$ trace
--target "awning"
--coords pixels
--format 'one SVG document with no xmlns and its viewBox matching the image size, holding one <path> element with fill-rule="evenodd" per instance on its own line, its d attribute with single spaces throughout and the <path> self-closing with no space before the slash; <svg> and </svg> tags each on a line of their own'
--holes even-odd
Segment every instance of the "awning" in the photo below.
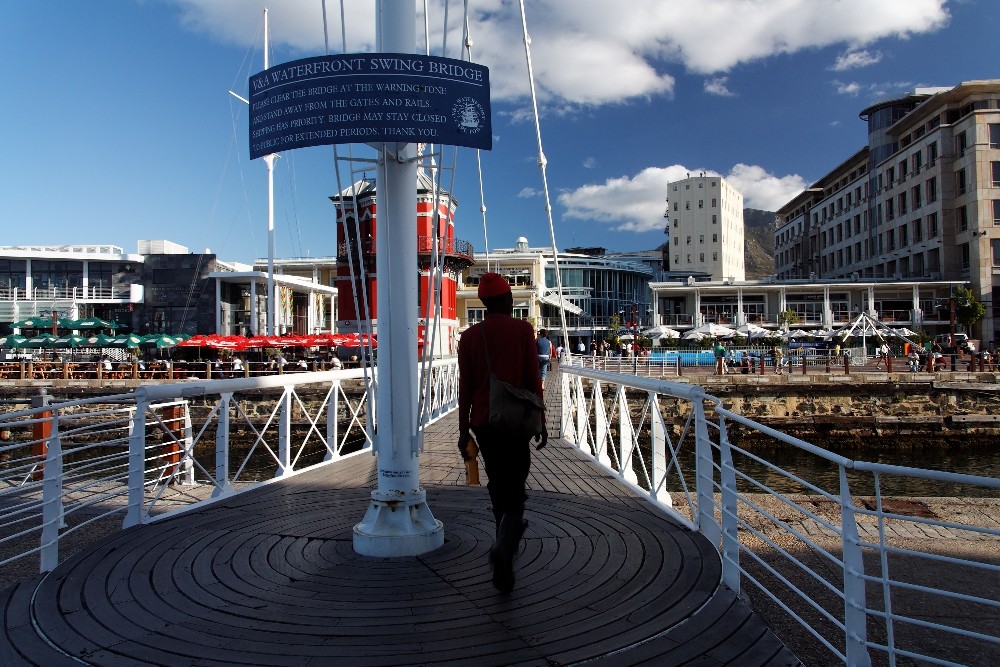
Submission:
<svg viewBox="0 0 1000 667">
<path fill-rule="evenodd" d="M 569 313 L 577 315 L 582 314 L 583 310 L 565 298 L 560 298 L 558 294 L 554 293 L 551 293 L 540 297 L 540 301 L 544 303 L 564 310 Z"/>
</svg>

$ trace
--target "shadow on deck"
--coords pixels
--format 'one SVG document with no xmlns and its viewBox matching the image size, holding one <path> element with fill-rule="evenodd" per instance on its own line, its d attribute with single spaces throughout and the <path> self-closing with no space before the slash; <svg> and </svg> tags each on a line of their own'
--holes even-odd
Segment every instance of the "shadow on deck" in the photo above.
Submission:
<svg viewBox="0 0 1000 667">
<path fill-rule="evenodd" d="M 707 540 L 663 515 L 558 439 L 533 457 L 524 544 L 515 561 L 517 581 L 513 594 L 500 596 L 492 586 L 488 553 L 494 535 L 487 489 L 466 487 L 456 448 L 457 416 L 453 413 L 429 428 L 421 464 L 430 509 L 445 525 L 445 546 L 420 557 L 387 559 L 358 556 L 352 549 L 352 527 L 364 514 L 376 474 L 374 459 L 367 454 L 257 489 L 195 511 L 117 533 L 61 564 L 55 571 L 2 593 L 5 638 L 0 643 L 0 665 L 330 665 L 496 664 L 562 665 L 593 661 L 616 665 L 798 665 L 798 661 L 733 592 L 721 586 L 719 554 Z"/>
</svg>

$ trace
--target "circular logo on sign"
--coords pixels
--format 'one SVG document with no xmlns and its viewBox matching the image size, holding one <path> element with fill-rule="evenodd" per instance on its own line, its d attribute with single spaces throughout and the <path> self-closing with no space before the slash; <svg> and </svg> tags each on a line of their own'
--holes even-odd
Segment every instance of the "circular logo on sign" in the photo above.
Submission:
<svg viewBox="0 0 1000 667">
<path fill-rule="evenodd" d="M 485 118 L 485 113 L 482 107 L 478 101 L 471 97 L 462 97 L 457 100 L 454 105 L 451 112 L 452 117 L 460 131 L 470 134 L 478 133 L 483 127 L 483 122 Z"/>
</svg>

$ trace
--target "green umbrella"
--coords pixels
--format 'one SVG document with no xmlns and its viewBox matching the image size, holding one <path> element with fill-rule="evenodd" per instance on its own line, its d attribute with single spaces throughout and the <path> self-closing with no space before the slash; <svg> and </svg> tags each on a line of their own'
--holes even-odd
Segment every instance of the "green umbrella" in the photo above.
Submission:
<svg viewBox="0 0 1000 667">
<path fill-rule="evenodd" d="M 10 324 L 11 328 L 15 328 L 19 329 L 23 328 L 34 329 L 51 329 L 53 325 L 53 320 L 49 317 L 32 317 L 21 321 Z"/>
<path fill-rule="evenodd" d="M 72 325 L 67 328 L 82 330 L 87 329 L 110 329 L 121 328 L 117 323 L 105 320 L 95 317 L 91 317 L 72 321 Z"/>
<path fill-rule="evenodd" d="M 13 334 L 7 336 L 1 346 L 6 349 L 20 349 L 24 347 L 24 342 L 28 340 L 28 338 L 24 336 Z"/>
<path fill-rule="evenodd" d="M 143 338 L 142 345 L 155 345 L 159 349 L 175 346 L 178 341 L 175 337 L 164 334 L 149 334 Z"/>
<path fill-rule="evenodd" d="M 127 334 L 129 335 L 115 336 L 108 344 L 113 347 L 138 348 L 142 343 L 143 339 L 144 338 L 136 334 Z"/>
<path fill-rule="evenodd" d="M 85 346 L 90 347 L 106 347 L 111 345 L 111 341 L 114 340 L 114 337 L 101 333 L 95 336 L 87 337 Z"/>
<path fill-rule="evenodd" d="M 49 333 L 45 333 L 29 338 L 24 342 L 23 347 L 28 348 L 36 348 L 51 349 L 54 345 L 56 337 Z"/>
<path fill-rule="evenodd" d="M 72 329 L 77 328 L 73 325 L 78 321 L 70 318 L 58 318 L 57 322 L 58 328 L 63 329 Z"/>
<path fill-rule="evenodd" d="M 70 348 L 75 349 L 87 344 L 87 340 L 84 336 L 75 335 L 66 335 L 55 338 L 51 347 L 58 348 Z"/>
</svg>

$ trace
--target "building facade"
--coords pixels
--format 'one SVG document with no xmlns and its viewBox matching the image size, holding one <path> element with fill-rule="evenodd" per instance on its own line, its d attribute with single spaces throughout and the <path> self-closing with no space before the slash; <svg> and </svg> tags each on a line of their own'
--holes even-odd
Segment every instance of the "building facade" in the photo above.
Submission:
<svg viewBox="0 0 1000 667">
<path fill-rule="evenodd" d="M 728 279 L 741 280 L 745 279 L 743 195 L 721 176 L 707 176 L 703 174 L 668 184 L 667 232 L 670 251 L 664 250 L 665 270 L 675 273 L 706 274 L 716 280 Z"/>
<path fill-rule="evenodd" d="M 627 327 L 631 323 L 644 328 L 649 322 L 653 312 L 648 285 L 656 272 L 650 265 L 636 261 L 624 261 L 603 256 L 602 249 L 591 249 L 586 252 L 564 252 L 554 256 L 551 248 L 530 247 L 526 238 L 519 237 L 512 248 L 492 249 L 489 254 L 476 253 L 476 264 L 461 273 L 457 296 L 461 330 L 483 319 L 486 310 L 477 295 L 480 275 L 488 271 L 500 273 L 511 283 L 515 306 L 514 315 L 531 321 L 538 328 L 549 329 L 551 338 L 559 344 L 574 345 L 582 341 L 587 345 L 594 339 L 604 339 L 613 328 Z M 557 280 L 557 266 L 562 290 L 562 299 Z M 567 332 L 563 336 L 563 322 Z"/>
<path fill-rule="evenodd" d="M 910 94 L 871 105 L 859 114 L 868 123 L 868 144 L 779 210 L 775 237 L 776 279 L 835 279 L 944 280 L 968 284 L 978 300 L 987 306 L 986 316 L 976 327 L 975 336 L 986 342 L 998 342 L 995 310 L 1000 304 L 996 275 L 1000 272 L 1000 80 L 968 81 L 951 88 L 918 88 Z"/>
</svg>

